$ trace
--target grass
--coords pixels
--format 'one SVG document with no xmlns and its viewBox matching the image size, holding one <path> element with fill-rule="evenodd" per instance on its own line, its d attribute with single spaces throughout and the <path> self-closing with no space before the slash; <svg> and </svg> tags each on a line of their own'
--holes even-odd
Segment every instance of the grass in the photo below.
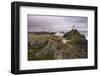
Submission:
<svg viewBox="0 0 100 76">
<path fill-rule="evenodd" d="M 47 40 L 51 39 L 55 40 L 58 39 L 59 40 L 57 36 L 50 34 L 45 34 L 37 35 L 33 33 L 28 33 L 28 44 L 29 42 L 28 46 L 28 60 L 46 60 L 50 59 L 48 60 L 53 59 L 55 58 L 53 56 L 49 55 L 45 57 L 39 58 L 40 57 L 35 57 L 36 53 L 40 51 L 41 51 L 42 48 L 45 47 L 45 46 L 37 48 L 34 48 L 30 46 L 29 45 L 32 41 L 38 41 L 43 43 Z"/>
<path fill-rule="evenodd" d="M 83 58 L 87 58 L 87 48 L 84 47 L 84 42 L 85 41 L 81 42 L 83 40 L 78 39 L 74 39 L 67 41 L 69 42 L 64 43 L 61 41 L 65 38 L 64 37 L 60 37 L 59 35 L 59 37 L 52 34 L 39 34 L 37 35 L 31 32 L 31 34 L 29 31 L 28 36 L 28 59 L 29 61 L 34 60 L 52 60 L 56 59 L 53 54 L 50 54 L 39 56 L 37 58 L 36 54 L 40 52 L 45 48 L 46 48 L 46 50 L 44 50 L 44 51 L 46 51 L 47 49 L 47 51 L 51 49 L 54 51 L 58 51 L 58 55 L 60 52 L 63 56 L 63 59 L 70 59 Z M 32 42 L 36 44 L 38 47 L 34 47 L 32 44 Z M 75 37 L 77 36 L 76 34 Z M 76 47 L 79 46 L 78 48 Z M 83 47 L 80 47 L 81 46 Z"/>
</svg>

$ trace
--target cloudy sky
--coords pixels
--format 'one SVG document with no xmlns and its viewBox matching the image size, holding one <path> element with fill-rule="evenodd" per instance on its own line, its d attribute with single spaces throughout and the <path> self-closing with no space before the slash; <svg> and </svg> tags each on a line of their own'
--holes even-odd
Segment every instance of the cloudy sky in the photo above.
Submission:
<svg viewBox="0 0 100 76">
<path fill-rule="evenodd" d="M 29 32 L 36 31 L 38 32 L 41 31 L 55 32 L 59 32 L 64 31 L 64 32 L 68 31 L 72 29 L 73 25 L 75 25 L 75 28 L 79 30 L 85 31 L 86 32 L 88 28 L 88 18 L 86 17 L 70 16 L 52 16 L 38 15 L 34 15 L 30 14 L 32 15 L 28 15 L 28 30 Z"/>
</svg>

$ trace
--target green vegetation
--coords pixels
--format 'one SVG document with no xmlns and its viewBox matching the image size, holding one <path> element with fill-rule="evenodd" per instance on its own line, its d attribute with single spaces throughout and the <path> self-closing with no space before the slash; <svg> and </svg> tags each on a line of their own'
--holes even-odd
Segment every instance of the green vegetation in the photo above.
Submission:
<svg viewBox="0 0 100 76">
<path fill-rule="evenodd" d="M 64 34 L 64 37 L 69 40 L 77 40 L 81 38 L 85 38 L 85 36 L 80 34 L 78 30 L 74 29 L 72 29 L 72 30 Z"/>
<path fill-rule="evenodd" d="M 28 35 L 28 60 L 47 60 L 62 59 L 72 59 L 85 58 L 89 57 L 87 55 L 87 41 L 84 35 L 81 35 L 76 29 L 74 30 L 73 28 L 72 30 L 66 33 L 65 33 L 63 37 L 59 36 L 55 36 L 54 33 L 39 33 L 29 32 Z M 64 39 L 67 42 L 63 42 Z"/>
</svg>

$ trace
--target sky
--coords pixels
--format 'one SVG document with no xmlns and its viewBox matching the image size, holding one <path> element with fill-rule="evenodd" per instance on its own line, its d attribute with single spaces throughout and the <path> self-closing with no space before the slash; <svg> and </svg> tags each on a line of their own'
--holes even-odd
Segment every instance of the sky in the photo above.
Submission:
<svg viewBox="0 0 100 76">
<path fill-rule="evenodd" d="M 46 15 L 35 15 L 29 14 L 28 17 L 28 31 L 31 32 L 35 32 L 33 31 L 38 32 L 42 31 L 51 32 L 62 32 L 62 31 L 66 32 L 72 29 L 73 25 L 75 25 L 75 29 L 78 29 L 80 31 L 85 31 L 85 34 L 87 32 L 88 28 L 88 17 L 84 17 L 74 16 L 60 16 Z"/>
</svg>

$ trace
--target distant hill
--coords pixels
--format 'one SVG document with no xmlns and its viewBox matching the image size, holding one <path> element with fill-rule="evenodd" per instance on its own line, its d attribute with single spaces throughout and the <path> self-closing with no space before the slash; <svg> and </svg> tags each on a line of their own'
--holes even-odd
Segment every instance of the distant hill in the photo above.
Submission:
<svg viewBox="0 0 100 76">
<path fill-rule="evenodd" d="M 37 35 L 48 34 L 55 34 L 55 32 L 48 32 L 43 31 L 39 32 L 28 32 L 32 34 L 32 33 Z"/>
</svg>

